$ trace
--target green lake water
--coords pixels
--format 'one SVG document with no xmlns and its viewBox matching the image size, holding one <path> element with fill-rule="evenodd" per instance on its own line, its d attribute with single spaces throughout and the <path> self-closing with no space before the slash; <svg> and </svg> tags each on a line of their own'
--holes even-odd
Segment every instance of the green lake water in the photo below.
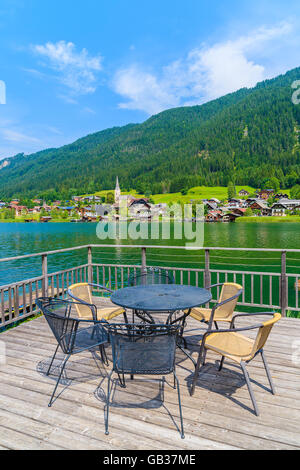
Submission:
<svg viewBox="0 0 300 470">
<path fill-rule="evenodd" d="M 169 245 L 173 246 L 185 244 L 185 240 L 177 240 L 173 237 L 169 240 L 158 239 L 154 240 L 108 240 L 102 241 L 97 238 L 96 231 L 97 224 L 91 223 L 82 224 L 66 223 L 50 223 L 46 224 L 34 223 L 29 224 L 19 223 L 0 223 L 0 258 L 60 249 L 74 246 L 103 243 L 112 244 L 132 244 Z M 252 223 L 239 224 L 231 223 L 204 224 L 204 246 L 217 247 L 300 249 L 300 224 L 296 223 Z M 263 252 L 238 252 L 219 251 L 211 253 L 211 267 L 216 269 L 248 271 L 252 270 L 266 272 L 280 272 L 280 254 Z M 204 256 L 203 252 L 152 249 L 147 252 L 147 265 L 204 268 Z M 0 263 L 0 285 L 33 277 L 41 274 L 41 259 L 32 259 Z M 101 263 L 140 264 L 140 251 L 136 249 L 129 249 L 95 248 L 93 252 L 93 261 Z M 52 272 L 88 262 L 86 249 L 62 254 L 49 256 L 48 263 L 48 271 Z M 288 271 L 295 274 L 300 272 L 300 254 L 288 254 Z"/>
</svg>

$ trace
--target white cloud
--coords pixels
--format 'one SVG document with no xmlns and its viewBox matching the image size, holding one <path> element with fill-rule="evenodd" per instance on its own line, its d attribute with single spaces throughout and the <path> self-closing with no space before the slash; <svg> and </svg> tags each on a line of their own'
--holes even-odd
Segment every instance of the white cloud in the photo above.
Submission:
<svg viewBox="0 0 300 470">
<path fill-rule="evenodd" d="M 199 104 L 237 90 L 243 87 L 251 87 L 273 74 L 266 70 L 265 66 L 255 60 L 255 56 L 261 54 L 266 42 L 279 42 L 283 36 L 288 36 L 292 31 L 291 24 L 284 22 L 271 28 L 262 27 L 248 35 L 236 39 L 218 43 L 212 46 L 203 46 L 190 51 L 188 55 L 162 68 L 159 74 L 147 71 L 142 67 L 134 64 L 119 70 L 115 75 L 113 85 L 115 91 L 127 100 L 118 105 L 122 108 L 143 110 L 150 115 L 171 107 Z M 267 47 L 270 51 L 270 43 Z"/>
<path fill-rule="evenodd" d="M 43 64 L 58 73 L 58 78 L 70 91 L 74 95 L 78 95 L 92 93 L 96 90 L 96 73 L 102 70 L 102 57 L 98 55 L 96 56 L 91 56 L 85 48 L 78 52 L 77 53 L 75 44 L 71 42 L 61 41 L 54 43 L 48 42 L 44 45 L 36 45 L 32 46 L 32 50 L 38 55 L 47 60 L 47 62 Z"/>
<path fill-rule="evenodd" d="M 12 142 L 33 143 L 39 143 L 42 142 L 38 139 L 34 137 L 30 136 L 18 131 L 11 129 L 2 129 L 1 132 L 2 136 L 4 140 Z"/>
</svg>

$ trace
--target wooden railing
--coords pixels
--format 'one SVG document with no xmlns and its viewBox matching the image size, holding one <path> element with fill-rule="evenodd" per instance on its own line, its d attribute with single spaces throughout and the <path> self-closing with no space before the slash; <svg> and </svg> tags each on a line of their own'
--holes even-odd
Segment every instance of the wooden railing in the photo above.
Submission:
<svg viewBox="0 0 300 470">
<path fill-rule="evenodd" d="M 41 261 L 41 275 L 28 279 L 0 286 L 0 329 L 38 313 L 35 300 L 40 296 L 64 297 L 69 286 L 74 283 L 87 281 L 101 284 L 113 289 L 126 287 L 130 273 L 139 271 L 146 266 L 154 266 L 165 269 L 173 274 L 176 283 L 207 287 L 213 284 L 224 282 L 237 282 L 245 288 L 238 304 L 239 310 L 256 309 L 275 309 L 280 310 L 284 316 L 287 310 L 300 311 L 299 290 L 300 286 L 299 282 L 300 274 L 287 273 L 287 253 L 300 253 L 300 250 L 278 250 L 227 248 L 222 247 L 200 248 L 187 248 L 180 246 L 94 245 L 86 245 L 72 248 L 0 259 L 0 263 L 16 261 L 39 257 Z M 211 266 L 211 254 L 217 252 L 249 252 L 278 253 L 281 259 L 280 266 L 280 272 L 226 269 L 216 269 Z M 98 263 L 93 261 L 93 251 L 99 248 L 113 250 L 119 249 L 134 250 L 140 250 L 140 262 L 130 264 L 108 263 L 104 262 Z M 54 272 L 48 273 L 48 260 L 50 256 L 61 253 L 74 252 L 78 250 L 86 250 L 86 257 L 87 263 Z M 147 254 L 154 250 L 164 253 L 168 250 L 181 250 L 180 260 L 176 258 L 176 266 L 147 263 Z M 187 263 L 183 258 L 194 251 L 203 253 L 203 260 L 199 268 L 183 267 L 179 264 Z M 212 289 L 214 303 L 220 294 L 220 286 Z"/>
</svg>

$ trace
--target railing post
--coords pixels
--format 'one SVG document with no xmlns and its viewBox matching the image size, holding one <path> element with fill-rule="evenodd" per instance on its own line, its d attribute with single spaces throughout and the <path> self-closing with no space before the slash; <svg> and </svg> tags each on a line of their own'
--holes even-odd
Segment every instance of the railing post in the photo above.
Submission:
<svg viewBox="0 0 300 470">
<path fill-rule="evenodd" d="M 204 281 L 204 287 L 207 288 L 211 285 L 210 265 L 210 253 L 209 249 L 205 249 L 205 262 Z"/>
<path fill-rule="evenodd" d="M 282 251 L 281 256 L 281 268 L 280 289 L 280 303 L 282 316 L 286 316 L 287 302 L 287 286 L 286 265 L 286 251 Z"/>
<path fill-rule="evenodd" d="M 141 249 L 141 260 L 142 272 L 145 272 L 146 270 L 146 249 L 147 248 L 143 247 Z"/>
<path fill-rule="evenodd" d="M 44 297 L 48 297 L 48 273 L 47 260 L 47 256 L 48 255 L 44 254 L 42 256 L 42 277 L 43 275 L 42 284 L 42 296 Z"/>
<path fill-rule="evenodd" d="M 88 283 L 92 283 L 93 281 L 93 274 L 92 257 L 92 248 L 90 245 L 88 248 Z"/>
</svg>

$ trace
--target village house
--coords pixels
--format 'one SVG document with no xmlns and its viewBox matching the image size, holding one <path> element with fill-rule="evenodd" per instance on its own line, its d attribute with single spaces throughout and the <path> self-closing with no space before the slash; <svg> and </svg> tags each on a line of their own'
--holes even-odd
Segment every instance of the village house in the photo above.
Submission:
<svg viewBox="0 0 300 470">
<path fill-rule="evenodd" d="M 28 208 L 25 206 L 18 206 L 18 205 L 14 207 L 15 211 L 16 218 L 17 217 L 21 217 L 19 216 L 24 215 L 28 213 Z"/>
<path fill-rule="evenodd" d="M 83 201 L 88 203 L 97 202 L 101 202 L 101 198 L 98 196 L 87 196 L 83 198 L 80 200 L 84 200 Z"/>
<path fill-rule="evenodd" d="M 221 220 L 223 214 L 221 210 L 212 210 L 208 212 L 205 218 L 205 221 L 208 222 L 217 222 Z"/>
<path fill-rule="evenodd" d="M 149 204 L 149 200 L 146 198 L 138 198 L 140 199 L 135 199 L 130 202 L 128 210 L 129 216 L 134 217 L 136 216 L 141 217 L 151 217 L 151 204 Z"/>
<path fill-rule="evenodd" d="M 253 211 L 259 211 L 261 216 L 266 216 L 270 215 L 271 211 L 271 210 L 264 201 L 262 201 L 258 199 L 254 200 L 249 206 Z"/>
<path fill-rule="evenodd" d="M 239 216 L 244 216 L 246 211 L 246 208 L 237 207 L 239 208 L 234 208 L 232 212 L 235 214 Z"/>
<path fill-rule="evenodd" d="M 288 209 L 287 208 L 284 204 L 277 202 L 273 204 L 271 208 L 271 215 L 274 216 L 285 216 Z"/>
<path fill-rule="evenodd" d="M 216 198 L 211 198 L 206 201 L 211 204 L 215 204 L 217 205 L 221 202 Z"/>
<path fill-rule="evenodd" d="M 247 190 L 243 189 L 239 191 L 239 196 L 248 196 L 250 194 Z"/>
<path fill-rule="evenodd" d="M 300 200 L 293 199 L 295 200 L 283 198 L 277 201 L 277 203 L 285 206 L 287 210 L 293 211 L 294 210 L 299 209 L 300 205 Z"/>
<path fill-rule="evenodd" d="M 274 194 L 274 190 L 272 189 L 264 189 L 262 190 L 257 192 L 258 197 L 262 199 L 266 200 L 273 196 Z"/>
<path fill-rule="evenodd" d="M 212 203 L 206 200 L 204 200 L 202 201 L 205 207 L 207 207 L 208 210 L 216 210 L 218 208 L 218 204 L 216 203 Z"/>
<path fill-rule="evenodd" d="M 220 218 L 220 221 L 225 222 L 235 222 L 235 220 L 241 216 L 235 213 L 231 213 L 230 211 L 230 213 L 222 214 Z"/>
<path fill-rule="evenodd" d="M 277 193 L 274 197 L 274 199 L 289 199 L 289 198 L 288 194 L 284 193 Z"/>
</svg>

